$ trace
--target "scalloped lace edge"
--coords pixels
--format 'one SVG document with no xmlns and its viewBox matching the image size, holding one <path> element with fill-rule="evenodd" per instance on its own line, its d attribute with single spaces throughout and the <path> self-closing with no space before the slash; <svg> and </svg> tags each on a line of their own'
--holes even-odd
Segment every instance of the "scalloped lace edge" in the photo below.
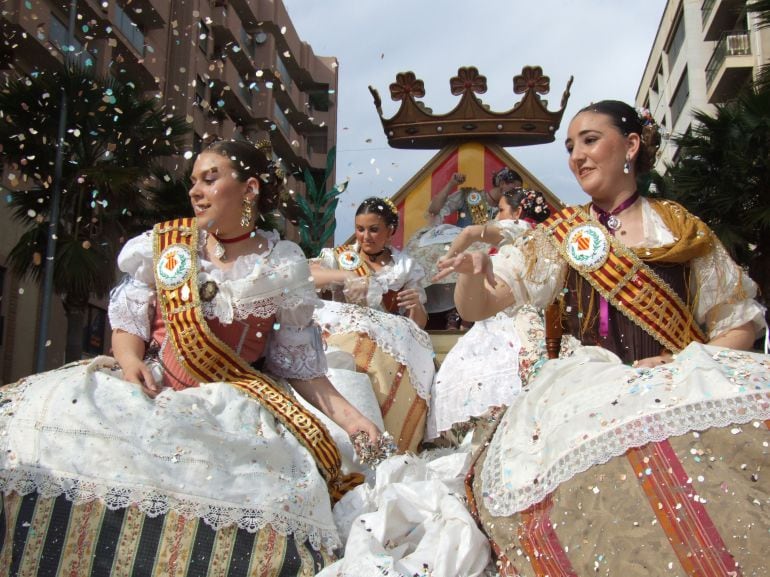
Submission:
<svg viewBox="0 0 770 577">
<path fill-rule="evenodd" d="M 283 511 L 236 507 L 200 501 L 160 492 L 152 488 L 107 486 L 74 478 L 49 474 L 34 470 L 16 468 L 9 470 L 0 471 L 0 491 L 4 494 L 15 492 L 23 496 L 37 491 L 43 498 L 55 498 L 62 495 L 74 504 L 78 505 L 97 500 L 113 511 L 134 506 L 149 517 L 154 518 L 172 511 L 189 519 L 200 519 L 216 531 L 234 525 L 252 534 L 269 525 L 282 536 L 293 536 L 302 542 L 307 540 L 315 550 L 325 549 L 331 551 L 342 545 L 335 527 L 323 527 Z"/>
<path fill-rule="evenodd" d="M 651 442 L 658 442 L 695 431 L 738 425 L 770 419 L 770 393 L 758 393 L 739 399 L 700 402 L 657 414 L 638 418 L 588 441 L 575 450 L 571 451 L 560 458 L 537 478 L 518 490 L 507 490 L 501 475 L 502 450 L 499 443 L 491 442 L 487 461 L 496 465 L 491 467 L 485 465 L 482 471 L 482 487 L 485 505 L 492 516 L 506 517 L 524 510 L 539 502 L 560 485 L 595 465 L 603 464 L 615 457 L 623 455 L 628 449 L 640 447 Z M 686 413 L 693 409 L 698 412 Z"/>
</svg>

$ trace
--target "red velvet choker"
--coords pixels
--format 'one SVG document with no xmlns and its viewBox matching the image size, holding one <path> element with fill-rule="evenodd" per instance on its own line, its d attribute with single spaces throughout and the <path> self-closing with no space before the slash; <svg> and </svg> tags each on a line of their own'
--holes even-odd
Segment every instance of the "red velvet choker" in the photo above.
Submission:
<svg viewBox="0 0 770 577">
<path fill-rule="evenodd" d="M 253 232 L 252 230 L 236 237 L 230 238 L 220 238 L 215 233 L 211 233 L 216 241 L 216 244 L 214 248 L 214 255 L 222 261 L 226 261 L 226 250 L 224 245 L 236 243 L 247 239 L 252 236 Z"/>
</svg>

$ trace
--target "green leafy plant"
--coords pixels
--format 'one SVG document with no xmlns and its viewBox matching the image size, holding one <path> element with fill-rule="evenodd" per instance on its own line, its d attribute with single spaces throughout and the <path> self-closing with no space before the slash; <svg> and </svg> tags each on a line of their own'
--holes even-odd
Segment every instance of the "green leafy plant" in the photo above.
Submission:
<svg viewBox="0 0 770 577">
<path fill-rule="evenodd" d="M 347 188 L 347 181 L 325 190 L 326 183 L 333 171 L 336 153 L 336 148 L 332 148 L 327 155 L 326 164 L 323 180 L 318 184 L 309 169 L 305 168 L 303 172 L 307 190 L 307 198 L 295 194 L 294 200 L 298 206 L 297 224 L 299 231 L 300 240 L 299 244 L 308 258 L 313 258 L 319 255 L 321 250 L 332 237 L 336 228 L 335 212 L 339 201 L 339 195 Z"/>
</svg>

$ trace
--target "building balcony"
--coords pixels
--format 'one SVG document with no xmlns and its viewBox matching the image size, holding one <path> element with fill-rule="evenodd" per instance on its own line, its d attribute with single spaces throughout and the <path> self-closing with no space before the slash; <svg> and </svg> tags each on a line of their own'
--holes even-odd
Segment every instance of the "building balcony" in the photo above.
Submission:
<svg viewBox="0 0 770 577">
<path fill-rule="evenodd" d="M 148 67 L 144 59 L 137 56 L 135 50 L 124 43 L 118 42 L 117 46 L 113 47 L 112 52 L 110 67 L 112 74 L 116 79 L 124 83 L 130 81 L 134 83 L 141 90 L 146 91 L 157 90 L 158 86 L 155 75 Z"/>
<path fill-rule="evenodd" d="M 163 0 L 133 0 L 129 3 L 130 7 L 131 17 L 146 30 L 162 29 L 166 26 L 169 18 L 170 3 Z"/>
<path fill-rule="evenodd" d="M 224 103 L 224 110 L 233 121 L 240 125 L 248 125 L 254 122 L 257 118 L 265 115 L 265 106 L 260 97 L 250 87 L 251 81 L 244 79 L 231 60 L 225 59 L 222 75 L 219 79 L 214 79 L 213 83 L 211 101 L 216 102 L 221 99 Z"/>
<path fill-rule="evenodd" d="M 748 31 L 735 31 L 731 32 L 724 32 L 716 46 L 705 70 L 708 102 L 713 104 L 727 101 L 734 97 L 745 83 L 751 78 L 754 61 L 751 51 L 750 35 Z"/>
<path fill-rule="evenodd" d="M 219 55 L 232 61 L 243 76 L 254 72 L 254 66 L 243 42 L 245 32 L 240 18 L 236 11 L 225 4 L 212 7 L 211 16 L 211 30 L 215 45 L 215 49 Z"/>
<path fill-rule="evenodd" d="M 709 41 L 714 41 L 718 40 L 724 31 L 733 29 L 741 11 L 745 5 L 745 0 L 704 0 L 701 7 L 702 24 L 704 35 L 704 40 Z"/>
</svg>

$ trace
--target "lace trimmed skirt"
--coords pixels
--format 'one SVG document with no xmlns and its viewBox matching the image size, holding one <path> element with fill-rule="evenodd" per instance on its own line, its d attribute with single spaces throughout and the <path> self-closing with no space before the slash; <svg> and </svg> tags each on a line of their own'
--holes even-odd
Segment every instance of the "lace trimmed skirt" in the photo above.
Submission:
<svg viewBox="0 0 770 577">
<path fill-rule="evenodd" d="M 466 483 L 471 503 L 491 541 L 502 576 L 520 576 L 619 574 L 629 577 L 653 575 L 770 575 L 765 546 L 770 520 L 770 480 L 765 470 L 770 450 L 770 357 L 692 344 L 674 362 L 653 370 L 628 368 L 609 352 L 588 346 L 568 358 L 548 362 L 530 383 L 530 391 L 519 397 L 487 435 Z"/>
<path fill-rule="evenodd" d="M 166 390 L 152 401 L 136 386 L 121 379 L 112 359 L 104 357 L 27 378 L 0 390 L 0 488 L 3 498 L 0 558 L 0 574 L 135 575 L 169 574 L 184 575 L 227 574 L 312 575 L 327 563 L 341 544 L 333 518 L 326 485 L 309 453 L 258 402 L 223 382 L 177 392 Z"/>
</svg>

